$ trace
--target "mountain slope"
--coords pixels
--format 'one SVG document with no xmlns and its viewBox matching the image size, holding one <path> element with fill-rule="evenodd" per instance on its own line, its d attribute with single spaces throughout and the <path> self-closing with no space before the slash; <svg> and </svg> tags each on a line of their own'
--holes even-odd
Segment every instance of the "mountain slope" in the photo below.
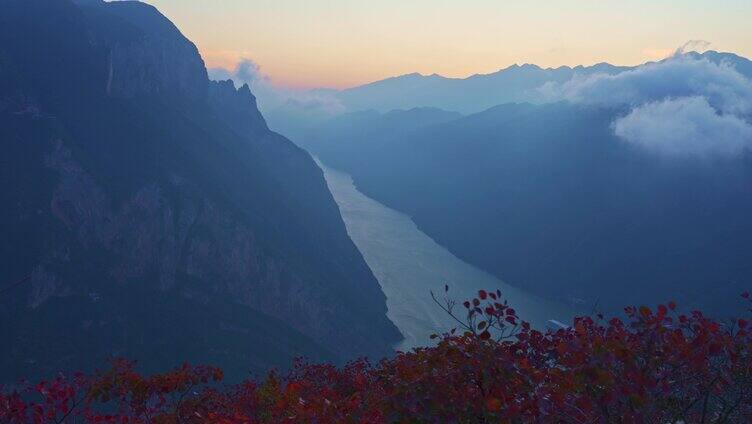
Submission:
<svg viewBox="0 0 752 424">
<path fill-rule="evenodd" d="M 383 292 L 350 239 L 321 173 L 309 155 L 267 127 L 247 86 L 237 90 L 231 82 L 210 83 L 196 47 L 153 7 L 137 2 L 71 2 L 54 0 L 10 0 L 0 4 L 0 118 L 3 135 L 2 203 L 7 205 L 1 220 L 4 281 L 0 298 L 0 334 L 5 341 L 0 352 L 0 381 L 63 369 L 90 368 L 110 355 L 128 355 L 151 367 L 166 367 L 184 359 L 222 364 L 236 375 L 284 365 L 296 354 L 331 360 L 388 354 L 400 335 L 387 319 Z"/>
<path fill-rule="evenodd" d="M 752 241 L 752 224 L 747 217 L 752 209 L 752 159 L 750 155 L 728 158 L 670 160 L 621 141 L 611 131 L 614 117 L 623 115 L 628 109 L 575 105 L 564 102 L 544 105 L 508 104 L 452 121 L 405 132 L 394 129 L 391 137 L 368 137 L 370 124 L 358 129 L 363 138 L 354 143 L 349 134 L 336 129 L 326 133 L 325 141 L 312 136 L 309 148 L 324 161 L 350 173 L 361 192 L 410 215 L 422 230 L 460 257 L 502 278 L 506 282 L 533 290 L 543 296 L 608 308 L 672 299 L 722 315 L 741 305 L 735 301 L 752 278 L 749 253 Z"/>
</svg>

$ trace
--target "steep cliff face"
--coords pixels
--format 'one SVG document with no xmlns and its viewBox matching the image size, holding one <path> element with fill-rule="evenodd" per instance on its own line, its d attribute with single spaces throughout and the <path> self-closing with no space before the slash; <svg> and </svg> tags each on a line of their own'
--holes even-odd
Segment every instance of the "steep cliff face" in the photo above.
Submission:
<svg viewBox="0 0 752 424">
<path fill-rule="evenodd" d="M 101 2 L 78 2 L 78 4 L 87 21 L 89 30 L 94 33 L 93 43 L 100 45 L 107 50 L 107 92 L 112 95 L 130 98 L 147 94 L 169 97 L 173 100 L 181 98 L 190 101 L 201 101 L 205 99 L 207 90 L 207 71 L 195 45 L 181 34 L 177 27 L 161 14 L 152 6 L 133 1 L 114 2 L 106 5 Z"/>
<path fill-rule="evenodd" d="M 387 354 L 399 335 L 387 318 L 384 297 L 362 257 L 348 237 L 337 208 L 318 169 L 309 155 L 278 134 L 269 131 L 247 86 L 236 89 L 231 82 L 209 82 L 197 48 L 152 7 L 136 2 L 70 2 L 55 0 L 11 1 L 0 5 L 0 130 L 3 152 L 0 199 L 7 207 L 0 222 L 3 275 L 0 298 L 0 337 L 7 342 L 0 349 L 0 381 L 62 369 L 90 367 L 111 355 L 129 355 L 152 367 L 165 367 L 185 359 L 222 364 L 236 374 L 283 366 L 295 355 L 334 360 Z"/>
</svg>

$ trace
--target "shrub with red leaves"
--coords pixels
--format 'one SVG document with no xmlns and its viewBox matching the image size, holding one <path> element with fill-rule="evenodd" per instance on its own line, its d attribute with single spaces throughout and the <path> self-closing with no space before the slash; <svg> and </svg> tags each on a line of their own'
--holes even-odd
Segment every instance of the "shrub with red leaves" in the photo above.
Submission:
<svg viewBox="0 0 752 424">
<path fill-rule="evenodd" d="M 123 360 L 115 361 L 110 370 L 88 376 L 76 374 L 0 392 L 0 423 L 224 423 L 497 423 L 725 423 L 752 422 L 752 338 L 748 321 L 741 319 L 724 325 L 696 311 L 686 315 L 677 313 L 673 301 L 654 309 L 626 307 L 626 320 L 578 317 L 570 328 L 542 333 L 519 319 L 497 291 L 480 291 L 477 298 L 464 302 L 462 314 L 455 311 L 454 301 L 436 302 L 458 321 L 460 335 L 452 331 L 439 337 L 438 345 L 400 353 L 375 365 L 361 359 L 344 367 L 298 362 L 286 377 L 272 372 L 263 382 L 247 381 L 231 387 L 218 386 L 223 374 L 218 368 L 185 365 L 167 373 L 146 377 L 136 372 L 132 363 Z"/>
</svg>

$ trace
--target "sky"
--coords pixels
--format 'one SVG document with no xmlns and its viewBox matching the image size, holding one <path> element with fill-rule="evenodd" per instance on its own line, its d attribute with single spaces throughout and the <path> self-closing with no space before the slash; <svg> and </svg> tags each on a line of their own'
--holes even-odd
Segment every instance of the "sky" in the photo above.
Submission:
<svg viewBox="0 0 752 424">
<path fill-rule="evenodd" d="M 251 59 L 275 85 L 292 88 L 328 87 L 340 89 L 412 72 L 458 77 L 494 72 L 513 64 L 532 63 L 545 67 L 587 65 L 603 61 L 620 65 L 633 65 L 669 56 L 676 48 L 691 40 L 705 40 L 709 49 L 732 52 L 752 58 L 752 0 L 370 0 L 144 0 L 160 9 L 197 45 L 208 67 L 232 68 L 243 59 Z"/>
</svg>

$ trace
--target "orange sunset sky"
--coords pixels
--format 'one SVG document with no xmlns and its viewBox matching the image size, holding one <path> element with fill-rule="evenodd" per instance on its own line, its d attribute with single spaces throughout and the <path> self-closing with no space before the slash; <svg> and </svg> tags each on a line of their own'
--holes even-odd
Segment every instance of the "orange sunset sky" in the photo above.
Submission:
<svg viewBox="0 0 752 424">
<path fill-rule="evenodd" d="M 196 42 L 208 66 L 232 68 L 240 59 L 252 59 L 276 85 L 301 88 L 320 87 L 344 88 L 396 75 L 414 72 L 458 77 L 492 72 L 515 63 L 534 63 L 545 67 L 565 65 L 591 64 L 602 61 L 618 64 L 631 65 L 665 57 L 688 40 L 707 40 L 709 48 L 752 57 L 752 32 L 748 18 L 752 13 L 752 0 L 711 0 L 540 0 L 518 1 L 490 0 L 205 0 L 147 0 L 174 21 L 189 38 Z"/>
</svg>

